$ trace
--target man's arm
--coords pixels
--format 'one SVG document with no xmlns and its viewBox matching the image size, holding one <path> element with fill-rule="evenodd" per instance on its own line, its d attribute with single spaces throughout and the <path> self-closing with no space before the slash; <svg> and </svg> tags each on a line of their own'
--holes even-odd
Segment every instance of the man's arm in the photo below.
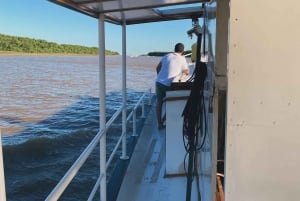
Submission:
<svg viewBox="0 0 300 201">
<path fill-rule="evenodd" d="M 189 75 L 189 66 L 185 58 L 184 59 L 184 66 L 182 72 L 182 74 Z"/>
<path fill-rule="evenodd" d="M 160 72 L 162 64 L 161 63 L 160 61 L 158 65 L 157 64 L 156 70 L 157 74 Z"/>
</svg>

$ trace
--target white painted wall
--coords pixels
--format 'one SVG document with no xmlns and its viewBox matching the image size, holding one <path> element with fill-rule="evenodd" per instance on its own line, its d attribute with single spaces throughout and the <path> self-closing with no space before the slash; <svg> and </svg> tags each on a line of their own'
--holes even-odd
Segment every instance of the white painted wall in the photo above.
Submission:
<svg viewBox="0 0 300 201">
<path fill-rule="evenodd" d="M 300 83 L 300 1 L 290 0 L 283 1 L 277 0 L 270 1 L 254 0 L 231 0 L 230 6 L 228 73 L 228 87 L 226 145 L 226 166 L 225 201 L 300 201 L 300 194 Z"/>
</svg>

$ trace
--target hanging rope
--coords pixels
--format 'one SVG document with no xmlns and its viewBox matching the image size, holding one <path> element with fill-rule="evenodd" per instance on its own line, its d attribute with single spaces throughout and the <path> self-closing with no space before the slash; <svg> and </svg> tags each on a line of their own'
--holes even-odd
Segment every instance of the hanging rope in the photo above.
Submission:
<svg viewBox="0 0 300 201">
<path fill-rule="evenodd" d="M 196 62 L 194 80 L 190 95 L 185 106 L 182 116 L 183 116 L 183 138 L 187 140 L 185 146 L 188 156 L 188 165 L 187 180 L 186 197 L 186 201 L 191 201 L 191 194 L 193 177 L 196 176 L 198 177 L 197 168 L 197 151 L 203 146 L 205 139 L 205 134 L 203 137 L 203 141 L 200 147 L 197 147 L 198 143 L 199 136 L 199 132 L 206 130 L 205 125 L 206 123 L 205 118 L 204 93 L 203 95 L 204 87 L 204 83 L 207 73 L 207 67 L 205 62 L 201 62 L 201 53 L 200 53 L 202 37 L 203 37 L 203 48 L 205 48 L 205 24 L 204 27 L 204 34 L 200 32 L 197 36 L 197 47 Z M 198 192 L 198 201 L 202 200 L 201 199 L 200 189 Z"/>
</svg>

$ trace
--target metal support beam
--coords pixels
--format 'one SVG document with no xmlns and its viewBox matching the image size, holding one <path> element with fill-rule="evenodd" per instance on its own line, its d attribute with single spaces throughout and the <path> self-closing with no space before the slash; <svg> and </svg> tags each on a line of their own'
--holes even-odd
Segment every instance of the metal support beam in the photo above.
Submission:
<svg viewBox="0 0 300 201">
<path fill-rule="evenodd" d="M 227 72 L 227 62 L 228 42 L 228 32 L 229 12 L 229 0 L 217 0 L 216 22 L 216 67 L 215 72 L 217 76 L 226 76 Z"/>
<path fill-rule="evenodd" d="M 100 118 L 100 130 L 104 130 L 104 134 L 102 138 L 100 140 L 100 175 L 104 175 L 100 183 L 100 201 L 106 201 L 106 89 L 105 68 L 105 27 L 104 22 L 105 18 L 103 14 L 100 14 L 99 17 L 98 21 L 99 35 L 99 104 L 100 112 L 99 110 Z"/>
<path fill-rule="evenodd" d="M 122 140 L 122 154 L 121 159 L 126 160 L 130 158 L 127 155 L 127 147 L 126 132 L 127 116 L 126 112 L 127 108 L 126 85 L 126 26 L 125 22 L 123 22 L 122 27 L 122 96 L 123 100 L 122 123 L 122 132 L 124 135 L 123 139 Z"/>
</svg>

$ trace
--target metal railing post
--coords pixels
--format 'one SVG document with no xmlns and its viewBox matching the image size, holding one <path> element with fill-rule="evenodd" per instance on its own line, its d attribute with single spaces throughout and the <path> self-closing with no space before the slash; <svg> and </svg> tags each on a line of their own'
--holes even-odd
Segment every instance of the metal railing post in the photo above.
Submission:
<svg viewBox="0 0 300 201">
<path fill-rule="evenodd" d="M 151 93 L 152 91 L 150 87 L 149 92 L 149 104 L 150 106 L 152 102 L 150 101 L 152 101 L 151 98 L 152 100 Z"/>
<path fill-rule="evenodd" d="M 136 110 L 134 110 L 133 113 L 133 132 L 132 136 L 137 136 L 136 131 Z"/>
<path fill-rule="evenodd" d="M 142 103 L 142 113 L 141 117 L 144 118 L 145 118 L 145 102 L 143 98 Z"/>
<path fill-rule="evenodd" d="M 3 159 L 2 144 L 2 140 L 1 127 L 0 129 L 0 146 L 1 144 L 0 151 L 0 200 L 2 201 L 6 201 L 6 196 L 5 181 L 4 170 Z"/>
</svg>

